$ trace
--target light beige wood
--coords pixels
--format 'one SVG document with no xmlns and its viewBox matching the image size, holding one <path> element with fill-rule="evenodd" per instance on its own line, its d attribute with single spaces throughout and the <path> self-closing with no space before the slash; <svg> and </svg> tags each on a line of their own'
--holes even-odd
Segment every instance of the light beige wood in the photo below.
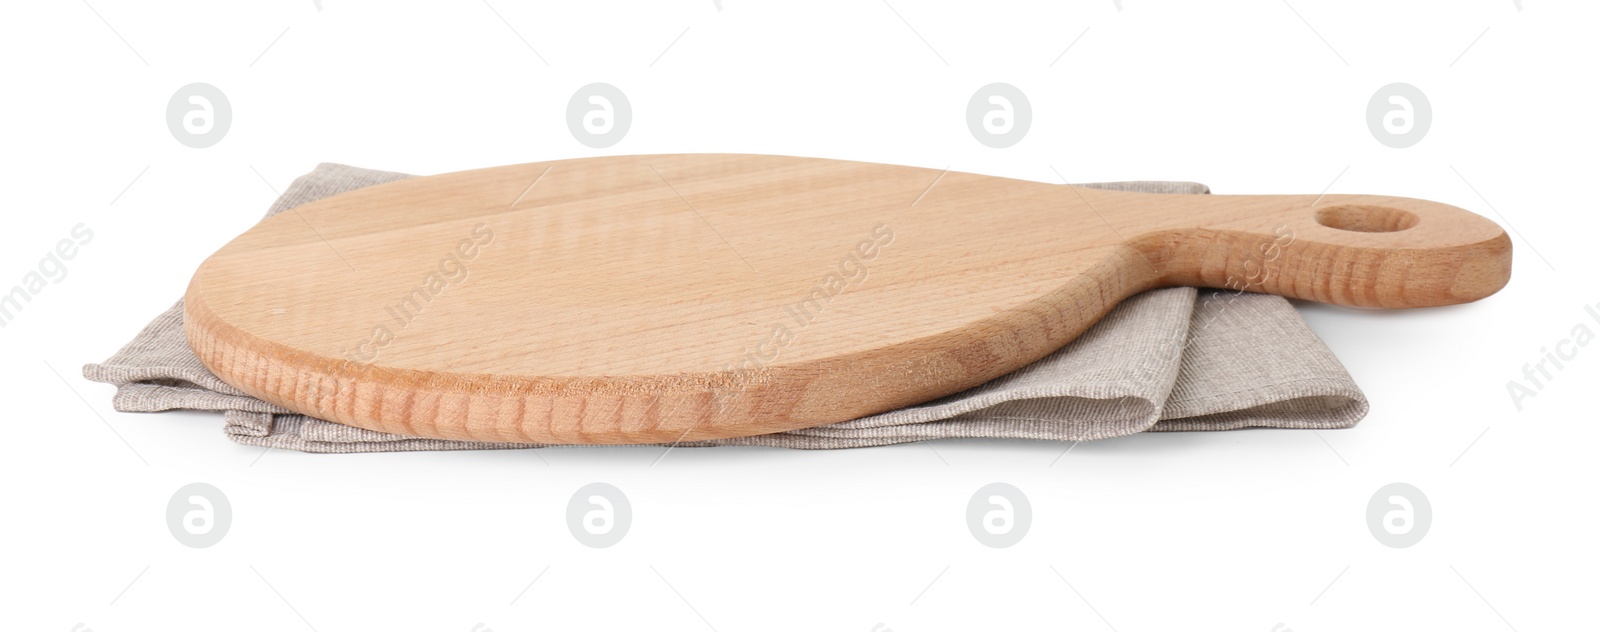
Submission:
<svg viewBox="0 0 1600 632">
<path fill-rule="evenodd" d="M 958 392 L 1019 368 L 1067 344 L 1125 297 L 1150 288 L 1177 285 L 1234 288 L 1351 306 L 1394 308 L 1437 306 L 1476 300 L 1499 290 L 1510 278 L 1511 244 L 1497 224 L 1455 207 L 1414 199 L 1358 195 L 1183 196 L 1122 193 L 919 168 L 805 158 L 739 155 L 659 155 L 578 159 L 460 172 L 382 185 L 326 199 L 265 220 L 218 251 L 196 273 L 186 294 L 186 334 L 201 361 L 226 382 L 256 397 L 313 416 L 380 431 L 441 438 L 560 443 L 668 442 L 760 434 L 847 420 Z"/>
</svg>

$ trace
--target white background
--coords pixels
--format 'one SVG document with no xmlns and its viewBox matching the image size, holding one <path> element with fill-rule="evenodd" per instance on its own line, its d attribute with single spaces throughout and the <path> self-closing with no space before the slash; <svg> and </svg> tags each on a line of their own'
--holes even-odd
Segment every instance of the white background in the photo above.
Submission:
<svg viewBox="0 0 1600 632">
<path fill-rule="evenodd" d="M 0 23 L 0 126 L 6 207 L 0 238 L 0 290 L 8 291 L 80 221 L 95 232 L 60 282 L 46 287 L 0 334 L 5 412 L 0 628 L 39 630 L 722 630 L 1152 629 L 1305 630 L 1375 629 L 1550 630 L 1591 624 L 1596 591 L 1596 384 L 1600 348 L 1584 347 L 1519 413 L 1505 386 L 1588 318 L 1582 306 L 1598 303 L 1594 177 L 1597 167 L 1595 4 L 1571 2 L 1180 2 L 974 3 L 960 7 L 896 1 L 567 3 L 365 2 L 145 3 L 65 0 L 7 5 Z M 1206 182 L 1218 193 L 1379 193 L 1432 199 L 1474 210 L 1514 229 L 1515 273 L 1508 288 L 1479 304 L 1399 313 L 1299 306 L 1369 395 L 1373 412 L 1354 430 L 1151 434 L 1081 445 L 968 440 L 832 452 L 732 449 L 623 448 L 332 456 L 261 450 L 227 442 L 213 413 L 123 414 L 110 410 L 111 387 L 82 380 L 81 364 L 103 360 L 179 296 L 199 261 L 257 220 L 284 185 L 322 160 L 420 174 L 588 155 L 703 151 L 789 154 L 896 163 L 1053 181 L 1051 165 L 1072 180 L 1181 179 Z M 1000 480 L 1024 490 L 1034 509 L 1032 530 L 1012 549 L 985 548 L 966 530 L 965 505 L 976 488 Z M 593 81 L 617 85 L 633 103 L 632 131 L 614 148 L 589 149 L 568 133 L 564 111 L 572 91 Z M 964 124 L 966 101 L 979 86 L 999 81 L 1020 87 L 1035 110 L 1031 132 L 1008 150 L 980 146 Z M 564 526 L 568 497 L 596 480 L 622 488 L 635 510 L 632 530 L 611 549 L 582 547 Z M 164 118 L 173 91 L 197 80 L 218 86 L 232 102 L 233 128 L 217 146 L 195 150 L 175 142 Z M 1432 129 L 1418 146 L 1391 150 L 1368 133 L 1365 105 L 1377 88 L 1396 81 L 1417 85 L 1432 102 Z M 168 497 L 195 480 L 218 486 L 233 503 L 233 529 L 212 548 L 184 548 L 166 530 Z M 1433 527 L 1417 546 L 1383 547 L 1365 526 L 1368 498 L 1389 482 L 1414 484 L 1432 501 Z"/>
</svg>

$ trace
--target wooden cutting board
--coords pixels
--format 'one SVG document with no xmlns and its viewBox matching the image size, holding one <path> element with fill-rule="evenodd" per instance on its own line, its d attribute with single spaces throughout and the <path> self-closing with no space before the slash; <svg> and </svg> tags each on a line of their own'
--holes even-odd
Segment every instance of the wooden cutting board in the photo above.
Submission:
<svg viewBox="0 0 1600 632">
<path fill-rule="evenodd" d="M 422 177 L 342 194 L 268 218 L 203 262 L 185 294 L 185 334 L 201 361 L 222 380 L 257 398 L 315 417 L 380 431 L 439 438 L 548 443 L 671 442 L 763 434 L 854 419 L 961 391 L 1017 369 L 1067 344 L 1128 295 L 1163 286 L 1188 285 L 1261 292 L 1349 306 L 1403 308 L 1458 304 L 1492 295 L 1510 279 L 1511 242 L 1497 224 L 1453 206 L 1413 199 L 1362 195 L 1211 196 L 1135 194 L 910 167 L 807 158 L 745 155 L 653 155 L 561 160 Z"/>
</svg>

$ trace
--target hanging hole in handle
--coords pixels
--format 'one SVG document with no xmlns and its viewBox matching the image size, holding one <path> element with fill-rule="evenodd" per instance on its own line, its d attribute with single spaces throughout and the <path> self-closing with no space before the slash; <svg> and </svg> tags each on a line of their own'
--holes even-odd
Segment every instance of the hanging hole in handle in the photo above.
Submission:
<svg viewBox="0 0 1600 632">
<path fill-rule="evenodd" d="M 1340 205 L 1319 209 L 1316 213 L 1316 222 L 1330 228 L 1357 232 L 1382 233 L 1403 231 L 1417 225 L 1419 221 L 1418 216 L 1406 210 L 1391 207 L 1364 205 Z"/>
</svg>

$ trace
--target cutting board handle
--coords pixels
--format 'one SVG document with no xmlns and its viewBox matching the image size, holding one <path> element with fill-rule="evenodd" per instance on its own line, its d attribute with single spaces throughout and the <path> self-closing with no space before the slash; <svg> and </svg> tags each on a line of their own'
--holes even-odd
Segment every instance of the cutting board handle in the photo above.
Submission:
<svg viewBox="0 0 1600 632">
<path fill-rule="evenodd" d="M 1202 228 L 1171 228 L 1145 232 L 1131 242 L 1160 273 L 1158 285 L 1188 285 L 1267 293 L 1346 306 L 1392 308 L 1430 307 L 1470 302 L 1494 294 L 1510 280 L 1511 244 L 1506 232 L 1491 220 L 1451 205 L 1419 199 L 1366 195 L 1307 195 L 1171 196 L 1195 204 L 1194 213 L 1179 223 Z"/>
</svg>

